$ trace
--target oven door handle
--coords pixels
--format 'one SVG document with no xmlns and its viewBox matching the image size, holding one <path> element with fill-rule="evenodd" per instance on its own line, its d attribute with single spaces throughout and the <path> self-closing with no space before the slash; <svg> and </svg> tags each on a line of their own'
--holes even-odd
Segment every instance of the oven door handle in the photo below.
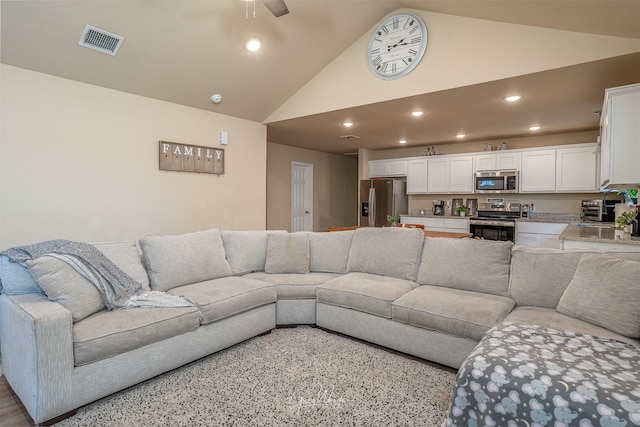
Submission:
<svg viewBox="0 0 640 427">
<path fill-rule="evenodd" d="M 485 225 L 494 226 L 511 227 L 515 227 L 515 222 L 511 221 L 489 220 L 470 220 L 470 225 Z"/>
</svg>

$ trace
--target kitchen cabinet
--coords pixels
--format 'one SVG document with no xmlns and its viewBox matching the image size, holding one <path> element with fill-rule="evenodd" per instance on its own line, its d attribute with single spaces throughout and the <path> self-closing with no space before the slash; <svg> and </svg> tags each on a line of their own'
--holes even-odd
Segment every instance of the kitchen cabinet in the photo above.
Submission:
<svg viewBox="0 0 640 427">
<path fill-rule="evenodd" d="M 473 158 L 473 172 L 481 171 L 504 170 L 520 170 L 520 163 L 521 153 L 512 151 L 502 151 L 497 153 L 475 155 Z"/>
<path fill-rule="evenodd" d="M 597 177 L 597 148 L 594 144 L 575 148 L 558 149 L 556 152 L 556 192 L 597 192 L 599 188 Z"/>
<path fill-rule="evenodd" d="M 449 193 L 453 193 L 470 194 L 474 192 L 473 183 L 474 185 L 473 172 L 473 156 L 456 156 L 450 158 L 449 173 Z"/>
<path fill-rule="evenodd" d="M 417 159 L 411 159 L 407 161 L 407 194 L 424 194 L 428 192 L 428 177 L 427 173 L 428 167 L 428 160 L 425 158 L 419 158 Z"/>
<path fill-rule="evenodd" d="M 426 163 L 412 163 L 411 175 L 415 174 L 415 188 L 422 188 L 426 185 L 426 193 L 437 194 L 447 194 L 452 193 L 469 194 L 473 193 L 473 156 L 452 156 L 450 157 L 439 157 L 426 159 Z M 413 193 L 420 193 L 423 191 L 413 191 Z M 426 182 L 423 180 L 426 176 Z"/>
<path fill-rule="evenodd" d="M 640 83 L 631 85 L 607 89 L 605 95 L 601 118 L 601 176 L 600 184 L 606 188 L 637 188 L 640 183 L 640 132 Z"/>
<path fill-rule="evenodd" d="M 437 157 L 439 158 L 432 158 L 428 159 L 427 178 L 428 193 L 445 194 L 449 192 L 449 168 L 450 162 L 448 158 Z"/>
<path fill-rule="evenodd" d="M 441 231 L 462 233 L 469 232 L 469 218 L 448 218 L 412 216 L 401 216 L 401 223 L 420 224 L 424 226 L 426 231 Z"/>
<path fill-rule="evenodd" d="M 533 151 L 523 152 L 521 158 L 520 183 L 520 193 L 536 193 L 555 192 L 556 188 L 556 150 L 541 150 Z"/>
<path fill-rule="evenodd" d="M 515 240 L 515 244 L 519 245 L 537 247 L 547 247 L 551 248 L 562 249 L 562 242 L 559 238 L 560 235 L 568 225 L 564 223 L 550 223 L 534 222 L 516 221 Z"/>
<path fill-rule="evenodd" d="M 407 175 L 407 159 L 386 159 L 382 160 L 369 160 L 369 177 L 399 177 Z"/>
</svg>

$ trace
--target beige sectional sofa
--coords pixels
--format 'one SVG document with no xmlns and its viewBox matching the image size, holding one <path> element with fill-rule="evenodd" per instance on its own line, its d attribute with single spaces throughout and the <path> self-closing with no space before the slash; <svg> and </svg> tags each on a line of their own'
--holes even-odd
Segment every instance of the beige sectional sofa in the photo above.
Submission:
<svg viewBox="0 0 640 427">
<path fill-rule="evenodd" d="M 94 286 L 64 261 L 46 256 L 18 265 L 0 255 L 0 279 L 4 288 L 0 300 L 0 339 L 3 373 L 36 423 L 52 419 L 90 402 L 270 330 L 279 325 L 313 324 L 458 369 L 487 331 L 502 321 L 532 323 L 605 336 L 640 345 L 632 317 L 605 321 L 573 309 L 556 311 L 585 253 L 513 247 L 512 243 L 461 239 L 424 238 L 421 230 L 400 228 L 363 228 L 352 231 L 324 233 L 289 233 L 282 231 L 231 231 L 214 229 L 176 236 L 145 236 L 137 242 L 103 243 L 94 246 L 145 288 L 188 298 L 195 305 L 183 307 L 106 310 Z M 614 253 L 615 259 L 640 261 L 639 254 Z"/>
</svg>

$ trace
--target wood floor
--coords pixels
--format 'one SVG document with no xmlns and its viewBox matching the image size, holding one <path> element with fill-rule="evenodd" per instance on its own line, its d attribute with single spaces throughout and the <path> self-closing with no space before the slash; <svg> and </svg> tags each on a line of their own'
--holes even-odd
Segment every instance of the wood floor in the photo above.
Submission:
<svg viewBox="0 0 640 427">
<path fill-rule="evenodd" d="M 33 421 L 26 411 L 22 404 L 10 387 L 5 377 L 3 375 L 0 379 L 0 426 L 9 426 L 14 427 L 31 426 L 35 425 Z"/>
</svg>

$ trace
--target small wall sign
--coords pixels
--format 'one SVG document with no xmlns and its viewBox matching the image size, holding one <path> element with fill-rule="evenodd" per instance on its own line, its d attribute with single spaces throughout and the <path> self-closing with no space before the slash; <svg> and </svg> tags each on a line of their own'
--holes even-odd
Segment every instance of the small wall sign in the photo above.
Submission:
<svg viewBox="0 0 640 427">
<path fill-rule="evenodd" d="M 224 149 L 210 147 L 190 145 L 163 141 L 159 141 L 159 169 L 169 171 L 189 172 L 215 174 L 224 174 Z"/>
</svg>

